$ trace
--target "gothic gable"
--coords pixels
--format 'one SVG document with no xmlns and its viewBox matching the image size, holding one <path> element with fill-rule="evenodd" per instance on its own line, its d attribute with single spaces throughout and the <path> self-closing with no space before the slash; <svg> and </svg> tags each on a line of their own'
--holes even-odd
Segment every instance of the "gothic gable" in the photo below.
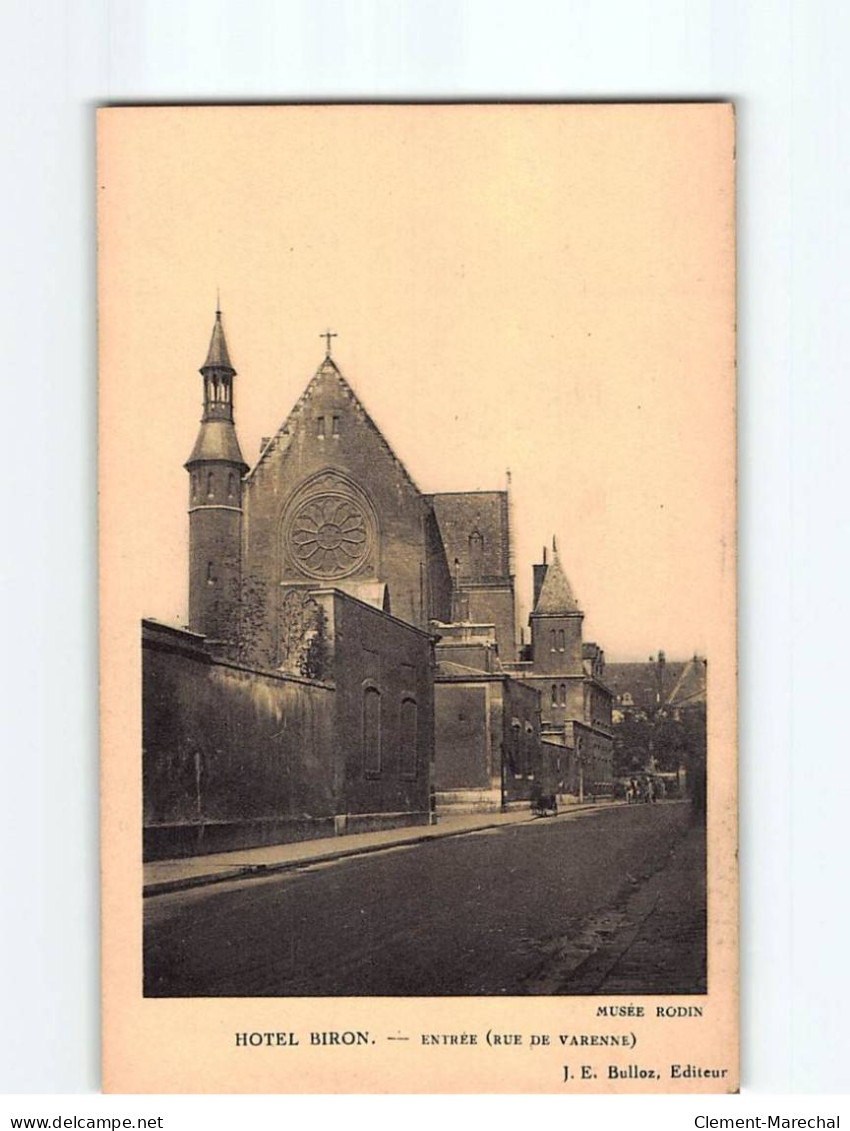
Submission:
<svg viewBox="0 0 850 1131">
<path fill-rule="evenodd" d="M 277 434 L 265 444 L 258 463 L 244 480 L 243 574 L 250 583 L 260 578 L 271 602 L 273 588 L 288 584 L 309 587 L 338 586 L 353 592 L 388 590 L 394 615 L 423 628 L 432 617 L 444 619 L 450 606 L 450 581 L 441 542 L 435 530 L 430 506 L 332 361 L 327 357 Z"/>
<path fill-rule="evenodd" d="M 260 477 L 266 463 L 282 463 L 304 432 L 313 432 L 318 440 L 341 440 L 343 411 L 350 414 L 350 418 L 370 434 L 393 464 L 398 474 L 417 495 L 419 490 L 402 462 L 397 456 L 331 358 L 326 357 L 276 434 L 264 443 L 257 462 L 245 478 L 247 482 Z"/>
</svg>

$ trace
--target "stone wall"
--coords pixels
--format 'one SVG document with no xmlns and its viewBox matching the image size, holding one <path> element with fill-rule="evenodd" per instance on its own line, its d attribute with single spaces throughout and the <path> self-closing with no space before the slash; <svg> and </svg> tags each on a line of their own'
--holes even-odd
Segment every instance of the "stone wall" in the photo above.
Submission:
<svg viewBox="0 0 850 1131">
<path fill-rule="evenodd" d="M 432 661 L 432 636 L 338 590 L 314 590 L 311 597 L 323 608 L 327 630 L 327 661 L 336 686 L 337 733 L 339 742 L 340 795 L 349 832 L 393 825 L 426 823 L 429 819 L 431 776 L 434 753 L 434 703 Z"/>
<path fill-rule="evenodd" d="M 440 797 L 451 792 L 489 791 L 491 803 L 497 804 L 529 800 L 535 773 L 540 764 L 540 737 L 538 695 L 534 687 L 499 674 L 482 675 L 442 675 L 437 678 L 435 789 Z"/>
<path fill-rule="evenodd" d="M 342 780 L 334 733 L 334 688 L 316 682 L 256 671 L 212 659 L 197 635 L 148 622 L 143 622 L 143 788 L 145 857 L 151 859 L 211 852 L 334 834 L 334 816 L 339 812 Z"/>
<path fill-rule="evenodd" d="M 498 688 L 498 681 L 485 677 L 479 680 L 459 681 L 438 681 L 435 689 L 437 706 L 436 733 L 435 789 L 439 793 L 455 790 L 490 790 L 492 783 L 492 729 L 489 722 L 492 687 Z"/>
</svg>

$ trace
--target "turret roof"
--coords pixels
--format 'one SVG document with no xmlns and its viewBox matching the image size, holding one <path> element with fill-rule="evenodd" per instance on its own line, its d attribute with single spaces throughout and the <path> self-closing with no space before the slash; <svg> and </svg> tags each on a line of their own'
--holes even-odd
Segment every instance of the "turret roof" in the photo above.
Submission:
<svg viewBox="0 0 850 1131">
<path fill-rule="evenodd" d="M 201 372 L 208 368 L 225 368 L 235 373 L 231 363 L 221 319 L 221 311 L 217 309 L 214 325 L 211 337 L 206 360 L 201 368 Z"/>
<path fill-rule="evenodd" d="M 553 550 L 552 559 L 547 569 L 533 614 L 543 614 L 554 615 L 570 613 L 577 613 L 581 611 L 578 602 L 561 565 L 557 551 Z"/>
<path fill-rule="evenodd" d="M 186 463 L 186 468 L 197 462 L 216 461 L 226 462 L 239 465 L 243 473 L 248 470 L 239 445 L 235 428 L 231 420 L 213 419 L 202 422 L 192 453 Z"/>
</svg>

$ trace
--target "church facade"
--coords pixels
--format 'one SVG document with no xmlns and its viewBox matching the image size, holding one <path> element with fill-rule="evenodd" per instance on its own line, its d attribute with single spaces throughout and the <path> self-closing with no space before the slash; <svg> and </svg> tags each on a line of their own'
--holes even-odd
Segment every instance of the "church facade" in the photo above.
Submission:
<svg viewBox="0 0 850 1131">
<path fill-rule="evenodd" d="M 558 792 L 574 794 L 577 777 L 605 791 L 605 740 L 610 748 L 610 702 L 601 650 L 582 641 L 582 615 L 557 555 L 535 567 L 530 647 L 517 648 L 517 618 L 508 490 L 426 494 L 419 489 L 338 368 L 329 349 L 301 397 L 250 468 L 239 446 L 234 411 L 235 373 L 218 310 L 202 375 L 203 416 L 187 466 L 189 489 L 189 624 L 183 630 L 146 622 L 143 629 L 145 832 L 148 856 L 175 855 L 400 824 L 427 823 L 441 810 L 528 804 L 545 759 L 557 766 Z"/>
</svg>

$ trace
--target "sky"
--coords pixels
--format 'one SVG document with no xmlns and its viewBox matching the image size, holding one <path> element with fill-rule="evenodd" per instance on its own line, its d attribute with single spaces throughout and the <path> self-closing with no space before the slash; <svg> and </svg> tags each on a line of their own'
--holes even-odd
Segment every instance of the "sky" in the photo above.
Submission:
<svg viewBox="0 0 850 1131">
<path fill-rule="evenodd" d="M 235 378 L 236 423 L 243 453 L 253 466 L 261 439 L 277 430 L 323 358 L 322 331 L 334 330 L 333 358 L 423 492 L 502 488 L 511 469 L 515 559 L 522 621 L 529 612 L 531 564 L 556 534 L 563 564 L 585 613 L 585 639 L 597 640 L 610 660 L 711 653 L 716 619 L 727 611 L 734 582 L 734 116 L 727 105 L 381 106 L 111 109 L 99 112 L 99 280 L 102 524 L 106 529 L 104 568 L 119 562 L 129 613 L 185 624 L 187 604 L 187 460 L 200 420 L 202 365 L 219 295 Z"/>
</svg>

